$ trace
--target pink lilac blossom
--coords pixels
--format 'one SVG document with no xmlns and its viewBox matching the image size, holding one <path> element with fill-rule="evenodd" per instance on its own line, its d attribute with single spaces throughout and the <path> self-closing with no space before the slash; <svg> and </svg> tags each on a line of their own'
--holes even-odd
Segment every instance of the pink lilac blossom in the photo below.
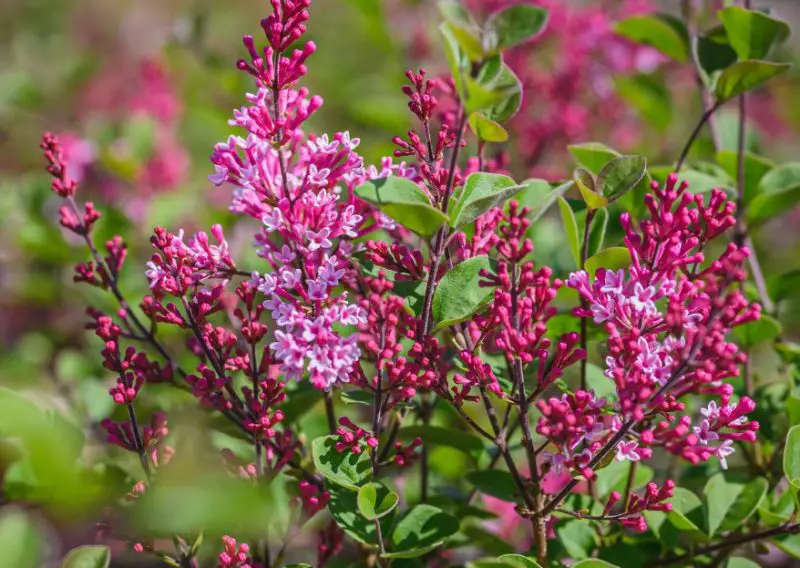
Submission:
<svg viewBox="0 0 800 568">
<path fill-rule="evenodd" d="M 256 241 L 257 252 L 271 267 L 270 273 L 253 273 L 251 284 L 265 296 L 264 305 L 279 327 L 270 346 L 286 378 L 299 380 L 307 373 L 314 386 L 324 390 L 348 382 L 361 353 L 357 336 L 344 334 L 338 329 L 361 325 L 365 317 L 362 308 L 349 302 L 348 295 L 337 291 L 349 267 L 353 247 L 350 241 L 360 235 L 365 216 L 359 213 L 363 209 L 350 190 L 366 176 L 363 160 L 355 151 L 360 141 L 346 132 L 333 135 L 306 136 L 300 127 L 322 105 L 322 99 L 293 86 L 306 73 L 305 60 L 316 50 L 312 41 L 288 57 L 281 55 L 288 45 L 304 34 L 310 1 L 274 3 L 274 13 L 261 22 L 268 44 L 260 55 L 251 36 L 244 39 L 251 61 L 241 60 L 237 66 L 257 79 L 258 93 L 247 97 L 249 105 L 235 111 L 230 124 L 247 130 L 247 138 L 233 137 L 217 145 L 211 158 L 217 172 L 209 177 L 215 185 L 229 184 L 235 186 L 231 211 L 253 217 L 263 224 Z M 344 189 L 349 197 L 341 197 Z"/>
<path fill-rule="evenodd" d="M 224 548 L 223 552 L 218 555 L 218 568 L 255 568 L 249 556 L 250 548 L 248 544 L 244 543 L 238 543 L 235 538 L 226 535 L 222 537 Z"/>
<path fill-rule="evenodd" d="M 730 329 L 759 318 L 760 306 L 749 303 L 738 288 L 731 286 L 745 279 L 743 265 L 749 253 L 746 248 L 730 244 L 717 259 L 708 260 L 706 244 L 734 225 L 733 204 L 717 189 L 707 198 L 687 192 L 688 184 L 671 174 L 662 188 L 654 182 L 653 192 L 644 199 L 650 215 L 636 229 L 627 213 L 620 217 L 632 263 L 628 269 L 615 271 L 600 269 L 593 280 L 583 271 L 571 274 L 568 282 L 588 303 L 588 309 L 576 308 L 576 314 L 604 325 L 609 337 L 605 376 L 615 382 L 617 398 L 612 409 L 623 420 L 642 424 L 637 432 L 631 432 L 616 445 L 618 460 L 646 460 L 653 448 L 660 447 L 695 464 L 716 456 L 724 469 L 735 441 L 753 442 L 759 424 L 746 418 L 756 404 L 746 396 L 734 403 L 732 386 L 724 380 L 737 376 L 746 356 L 725 339 Z M 697 422 L 687 415 L 682 397 L 690 393 L 713 397 Z M 611 428 L 619 431 L 622 422 L 617 421 Z"/>
</svg>

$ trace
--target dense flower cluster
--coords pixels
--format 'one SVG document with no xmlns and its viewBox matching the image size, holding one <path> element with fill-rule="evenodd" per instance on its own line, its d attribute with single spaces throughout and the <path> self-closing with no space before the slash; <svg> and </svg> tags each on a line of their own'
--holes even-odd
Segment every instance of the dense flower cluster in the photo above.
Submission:
<svg viewBox="0 0 800 568">
<path fill-rule="evenodd" d="M 748 397 L 732 404 L 732 386 L 723 380 L 737 376 L 746 356 L 726 338 L 730 329 L 759 318 L 760 306 L 749 303 L 740 290 L 731 286 L 743 280 L 748 250 L 730 243 L 720 257 L 706 264 L 706 244 L 734 225 L 733 206 L 720 191 L 715 191 L 706 204 L 702 196 L 687 192 L 688 184 L 672 174 L 662 189 L 655 183 L 645 201 L 651 216 L 636 229 L 627 213 L 620 219 L 626 232 L 625 242 L 633 263 L 629 269 L 616 271 L 600 269 L 593 282 L 584 271 L 571 274 L 568 284 L 590 303 L 588 310 L 577 308 L 576 314 L 604 324 L 609 335 L 605 375 L 615 383 L 618 399 L 616 411 L 621 421 L 643 423 L 635 438 L 624 436 L 617 447 L 618 458 L 635 460 L 648 457 L 651 448 L 661 447 L 694 463 L 717 456 L 723 464 L 733 450 L 732 440 L 753 441 L 759 425 L 745 416 L 756 407 Z M 721 397 L 718 403 L 712 400 L 697 427 L 689 417 L 677 415 L 686 408 L 680 397 L 690 393 Z"/>
</svg>

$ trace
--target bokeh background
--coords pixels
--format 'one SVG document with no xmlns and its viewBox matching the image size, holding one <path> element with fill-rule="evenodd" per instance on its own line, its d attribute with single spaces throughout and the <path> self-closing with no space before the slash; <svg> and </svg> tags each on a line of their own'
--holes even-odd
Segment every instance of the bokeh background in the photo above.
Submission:
<svg viewBox="0 0 800 568">
<path fill-rule="evenodd" d="M 57 201 L 51 196 L 38 145 L 43 130 L 60 133 L 84 196 L 90 196 L 105 212 L 99 235 L 123 234 L 131 250 L 122 285 L 132 299 L 147 292 L 143 272 L 153 225 L 196 231 L 217 222 L 224 224 L 239 258 L 249 253 L 250 228 L 235 224 L 227 212 L 228 190 L 213 189 L 206 177 L 212 170 L 208 158 L 214 144 L 232 133 L 226 120 L 252 87 L 248 76 L 236 70 L 235 61 L 244 53 L 240 36 L 260 33 L 258 21 L 269 9 L 265 0 L 0 0 L 0 385 L 31 393 L 99 436 L 96 424 L 114 409 L 106 390 L 114 380 L 102 369 L 93 333 L 83 330 L 85 305 L 109 306 L 106 299 L 72 283 L 72 266 L 86 257 L 80 243 L 65 238 L 57 223 Z M 701 108 L 692 70 L 615 37 L 610 27 L 617 16 L 659 7 L 654 1 L 549 1 L 554 10 L 552 35 L 518 57 L 526 90 L 523 110 L 512 129 L 516 140 L 501 157 L 518 177 L 537 176 L 555 180 L 569 176 L 573 166 L 565 145 L 593 140 L 647 156 L 652 165 L 673 163 Z M 434 74 L 444 69 L 436 33 L 438 18 L 433 0 L 316 0 L 309 30 L 319 49 L 310 60 L 306 87 L 326 100 L 311 122 L 314 132 L 347 130 L 362 140 L 360 151 L 371 164 L 392 153 L 391 138 L 411 126 L 401 88 L 406 68 L 424 66 Z M 799 72 L 792 71 L 749 98 L 748 148 L 778 163 L 797 159 L 800 107 L 797 103 Z M 754 236 L 765 273 L 776 274 L 800 268 L 800 211 L 786 211 Z M 547 219 L 535 229 L 536 258 L 559 269 L 571 263 L 556 219 Z M 797 335 L 800 289 L 783 290 L 779 312 L 788 336 Z M 733 105 L 719 113 L 714 132 L 724 147 L 734 149 L 737 126 Z M 800 19 L 798 0 L 771 1 L 776 14 L 797 24 Z M 713 142 L 706 132 L 691 155 L 696 162 L 713 158 Z M 86 540 L 91 524 L 62 528 L 64 542 Z M 442 455 L 439 468 L 458 476 L 458 457 Z M 710 3 L 667 0 L 660 6 L 677 14 L 686 6 Z M 778 57 L 793 61 L 800 39 L 797 35 Z M 756 360 L 765 377 L 775 376 L 776 361 Z M 470 0 L 474 9 L 491 9 L 492 0 Z M 724 175 L 709 166 L 710 184 Z M 159 404 L 169 405 L 169 393 L 163 392 Z"/>
</svg>

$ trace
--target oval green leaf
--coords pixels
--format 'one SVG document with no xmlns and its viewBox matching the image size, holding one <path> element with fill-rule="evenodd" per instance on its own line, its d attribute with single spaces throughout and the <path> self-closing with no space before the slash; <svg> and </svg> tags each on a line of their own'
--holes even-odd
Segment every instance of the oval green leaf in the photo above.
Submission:
<svg viewBox="0 0 800 568">
<path fill-rule="evenodd" d="M 368 520 L 374 521 L 387 515 L 397 507 L 399 500 L 398 495 L 394 492 L 387 489 L 381 484 L 374 482 L 361 486 L 358 492 L 357 499 L 357 506 L 362 516 Z"/>
<path fill-rule="evenodd" d="M 482 141 L 500 143 L 508 140 L 508 134 L 504 128 L 499 124 L 488 118 L 481 113 L 471 113 L 469 120 L 469 125 L 474 134 Z"/>
<path fill-rule="evenodd" d="M 646 173 L 647 162 L 644 157 L 633 155 L 622 155 L 614 158 L 604 165 L 597 176 L 596 191 L 606 197 L 610 203 L 615 201 L 634 188 L 644 177 Z"/>
<path fill-rule="evenodd" d="M 397 524 L 392 535 L 393 551 L 383 556 L 387 558 L 412 558 L 421 556 L 444 543 L 445 539 L 459 531 L 459 520 L 455 517 L 444 512 L 439 508 L 425 504 L 420 504 L 411 509 Z"/>
<path fill-rule="evenodd" d="M 371 461 L 367 451 L 357 454 L 347 451 L 339 453 L 335 447 L 339 436 L 330 435 L 317 438 L 312 442 L 312 454 L 315 467 L 328 480 L 343 487 L 357 491 L 358 487 L 370 479 L 372 475 Z"/>
<path fill-rule="evenodd" d="M 434 293 L 432 305 L 433 318 L 436 323 L 436 329 L 442 329 L 466 320 L 486 306 L 494 293 L 493 289 L 489 287 L 481 287 L 479 283 L 481 279 L 479 274 L 481 270 L 491 270 L 491 264 L 488 256 L 480 256 L 470 258 L 457 265 L 442 278 Z"/>
<path fill-rule="evenodd" d="M 456 228 L 462 227 L 471 223 L 490 209 L 499 205 L 523 189 L 525 185 L 519 185 L 510 177 L 498 174 L 477 172 L 470 174 L 467 178 L 459 199 L 451 215 L 451 225 Z"/>
<path fill-rule="evenodd" d="M 447 216 L 432 206 L 427 194 L 415 183 L 407 179 L 396 176 L 372 180 L 356 188 L 354 192 L 359 198 L 376 206 L 385 214 L 416 234 L 425 237 L 429 237 L 435 234 L 442 225 L 447 222 Z"/>
<path fill-rule="evenodd" d="M 61 568 L 108 568 L 111 558 L 110 549 L 106 546 L 81 546 L 70 551 L 62 561 Z"/>
</svg>

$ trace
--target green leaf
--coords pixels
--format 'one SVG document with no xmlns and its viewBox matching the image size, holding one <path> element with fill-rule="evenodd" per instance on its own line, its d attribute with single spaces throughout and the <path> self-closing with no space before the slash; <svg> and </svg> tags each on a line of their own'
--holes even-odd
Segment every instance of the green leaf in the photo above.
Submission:
<svg viewBox="0 0 800 568">
<path fill-rule="evenodd" d="M 393 551 L 383 556 L 387 558 L 412 558 L 421 556 L 439 546 L 449 537 L 459 531 L 459 520 L 455 517 L 444 512 L 439 508 L 425 504 L 419 504 L 410 510 L 397 524 L 392 535 Z"/>
<path fill-rule="evenodd" d="M 373 546 L 378 546 L 378 541 L 376 527 L 374 520 L 368 520 L 360 514 L 358 506 L 358 495 L 353 491 L 332 487 L 331 492 L 331 498 L 328 506 L 328 510 L 337 525 L 356 541 Z M 395 516 L 394 510 L 379 520 L 381 526 L 382 534 L 387 535 L 392 527 Z M 379 486 L 378 500 L 382 498 L 383 492 L 389 492 L 383 486 Z"/>
<path fill-rule="evenodd" d="M 733 329 L 732 333 L 738 342 L 745 347 L 751 347 L 760 343 L 774 340 L 782 334 L 782 328 L 781 323 L 770 316 L 762 314 L 758 320 L 746 323 Z"/>
<path fill-rule="evenodd" d="M 780 193 L 762 194 L 756 197 L 750 204 L 747 211 L 747 223 L 749 227 L 753 229 L 762 225 L 771 219 L 792 210 L 800 201 L 800 186 Z"/>
<path fill-rule="evenodd" d="M 573 568 L 619 568 L 618 566 L 602 560 L 598 559 L 586 559 L 572 565 Z"/>
<path fill-rule="evenodd" d="M 580 266 L 580 256 L 579 233 L 575 215 L 568 202 L 562 196 L 557 197 L 561 215 L 562 221 L 567 242 L 574 259 L 576 267 Z"/>
<path fill-rule="evenodd" d="M 737 60 L 737 55 L 727 42 L 720 41 L 710 36 L 702 36 L 695 39 L 693 47 L 693 53 L 703 81 L 707 88 L 712 91 L 719 73 Z"/>
<path fill-rule="evenodd" d="M 763 174 L 759 181 L 759 188 L 763 194 L 777 194 L 782 193 L 796 189 L 800 186 L 800 162 L 788 162 L 780 165 Z M 775 165 L 770 163 L 773 167 Z"/>
<path fill-rule="evenodd" d="M 787 71 L 791 65 L 787 63 L 777 63 L 753 60 L 735 62 L 720 74 L 715 86 L 715 96 L 718 102 L 724 102 L 761 85 L 770 79 Z"/>
<path fill-rule="evenodd" d="M 468 72 L 470 65 L 469 59 L 460 47 L 459 42 L 453 27 L 448 22 L 443 22 L 439 27 L 443 43 L 443 47 L 450 71 L 455 83 L 456 89 L 460 98 L 464 99 L 464 77 Z"/>
<path fill-rule="evenodd" d="M 637 43 L 651 46 L 665 55 L 679 62 L 686 61 L 689 52 L 686 38 L 676 27 L 673 21 L 661 14 L 645 15 L 631 17 L 619 22 L 615 26 L 615 32 Z"/>
<path fill-rule="evenodd" d="M 744 485 L 734 499 L 733 494 L 728 496 L 728 500 L 732 502 L 721 526 L 721 531 L 735 530 L 742 526 L 753 515 L 764 500 L 767 494 L 768 486 L 767 480 L 761 477 L 757 477 Z"/>
<path fill-rule="evenodd" d="M 784 42 L 790 36 L 790 28 L 786 22 L 771 17 L 759 11 L 749 10 L 739 6 L 729 6 L 718 13 L 726 31 L 729 42 L 740 60 L 757 59 L 763 59 L 778 45 Z"/>
<path fill-rule="evenodd" d="M 783 471 L 788 481 L 793 482 L 800 481 L 800 426 L 794 426 L 788 430 L 783 458 Z"/>
<path fill-rule="evenodd" d="M 428 425 L 424 426 L 420 425 L 402 427 L 398 432 L 398 438 L 401 440 L 412 440 L 419 436 L 425 444 L 439 445 L 454 448 L 473 456 L 476 457 L 483 452 L 484 446 L 481 439 L 461 431 L 437 426 Z"/>
<path fill-rule="evenodd" d="M 643 156 L 626 155 L 615 157 L 603 166 L 597 177 L 596 191 L 606 197 L 610 203 L 615 201 L 632 189 L 645 177 L 647 162 Z"/>
<path fill-rule="evenodd" d="M 744 190 L 744 200 L 746 204 L 751 202 L 761 191 L 760 185 L 763 179 L 776 167 L 772 161 L 748 151 L 744 152 L 744 171 L 745 177 Z M 738 177 L 738 152 L 724 149 L 717 152 L 716 157 L 717 162 L 731 179 L 734 180 Z M 800 182 L 800 175 L 797 180 Z"/>
<path fill-rule="evenodd" d="M 579 560 L 589 557 L 596 544 L 595 532 L 589 523 L 581 520 L 571 520 L 564 523 L 559 529 L 557 533 L 558 539 L 564 547 L 566 552 L 569 557 L 575 560 Z"/>
<path fill-rule="evenodd" d="M 487 51 L 492 52 L 499 50 L 503 50 L 531 39 L 537 35 L 545 28 L 549 14 L 545 9 L 533 6 L 518 4 L 492 14 L 486 22 L 484 43 Z"/>
<path fill-rule="evenodd" d="M 444 275 L 434 293 L 432 304 L 432 310 L 433 318 L 436 323 L 436 329 L 441 329 L 469 319 L 475 313 L 484 308 L 494 293 L 492 287 L 480 287 L 480 270 L 491 271 L 491 264 L 488 256 L 479 256 L 466 259 Z"/>
<path fill-rule="evenodd" d="M 796 298 L 800 293 L 800 270 L 793 270 L 784 274 L 776 276 L 769 282 L 768 289 L 770 297 L 775 301 L 779 301 Z"/>
<path fill-rule="evenodd" d="M 603 268 L 614 271 L 628 268 L 632 261 L 629 250 L 625 247 L 610 247 L 591 257 L 585 262 L 585 269 L 589 275 L 593 278 L 598 268 Z"/>
<path fill-rule="evenodd" d="M 499 174 L 476 172 L 467 177 L 463 190 L 451 216 L 451 225 L 455 228 L 463 227 L 473 222 L 488 210 L 501 204 L 524 188 L 524 185 L 518 185 L 512 178 Z"/>
<path fill-rule="evenodd" d="M 358 490 L 357 499 L 357 506 L 362 516 L 368 520 L 374 521 L 383 517 L 390 513 L 397 507 L 399 500 L 399 496 L 394 492 L 387 489 L 381 484 L 375 482 L 371 482 L 363 486 Z"/>
<path fill-rule="evenodd" d="M 705 164 L 698 164 L 683 167 L 678 175 L 680 180 L 685 181 L 689 184 L 688 191 L 694 194 L 700 194 L 709 192 L 715 189 L 732 189 L 735 185 L 735 181 L 729 178 L 725 172 L 717 172 L 704 168 Z"/>
<path fill-rule="evenodd" d="M 672 525 L 679 530 L 688 533 L 693 538 L 700 540 L 706 540 L 704 531 L 700 528 L 704 523 L 704 513 L 702 501 L 693 493 L 687 489 L 680 487 L 676 487 L 674 491 L 674 496 L 670 500 L 674 508 L 668 513 L 667 517 Z"/>
<path fill-rule="evenodd" d="M 421 315 L 424 305 L 424 301 L 427 284 L 426 280 L 416 281 L 395 280 L 394 284 L 393 293 L 403 298 L 405 306 L 411 313 L 418 317 Z"/>
<path fill-rule="evenodd" d="M 483 84 L 471 76 L 464 75 L 464 92 L 461 98 L 467 113 L 473 113 L 477 111 L 485 111 L 484 114 L 490 119 L 495 120 L 491 109 L 496 105 L 500 104 L 507 96 L 506 92 L 502 89 L 495 86 L 490 88 Z"/>
<path fill-rule="evenodd" d="M 673 106 L 670 92 L 662 82 L 657 80 L 652 74 L 639 74 L 614 77 L 614 83 L 618 95 L 636 109 L 642 117 L 657 128 L 664 130 L 673 122 Z"/>
<path fill-rule="evenodd" d="M 82 546 L 74 549 L 69 552 L 62 561 L 61 568 L 108 568 L 111 558 L 110 549 L 106 546 Z"/>
<path fill-rule="evenodd" d="M 558 197 L 563 196 L 570 188 L 574 187 L 574 182 L 570 181 L 553 188 L 548 181 L 540 179 L 530 179 L 523 182 L 524 188 L 517 197 L 517 201 L 519 201 L 523 207 L 527 207 L 531 209 L 529 216 L 532 225 L 536 223 L 549 209 L 557 201 Z"/>
<path fill-rule="evenodd" d="M 506 554 L 499 557 L 498 560 L 505 562 L 503 563 L 509 564 L 518 568 L 542 568 L 534 559 L 518 554 Z"/>
<path fill-rule="evenodd" d="M 427 194 L 416 183 L 397 176 L 372 180 L 354 189 L 354 193 L 361 199 L 377 206 L 382 212 L 413 232 L 424 237 L 429 237 L 435 234 L 442 225 L 447 222 L 447 216 L 432 206 Z"/>
<path fill-rule="evenodd" d="M 586 143 L 568 145 L 568 150 L 578 163 L 594 174 L 598 174 L 604 165 L 614 158 L 620 156 L 621 154 L 609 147 L 601 143 L 595 142 L 590 142 Z"/>
<path fill-rule="evenodd" d="M 341 392 L 341 400 L 347 404 L 355 404 L 369 406 L 373 406 L 375 401 L 375 394 L 364 390 L 350 390 Z"/>
<path fill-rule="evenodd" d="M 593 255 L 598 254 L 602 250 L 609 222 L 609 214 L 608 209 L 600 209 L 595 212 L 595 217 L 591 226 L 589 242 L 589 250 L 588 254 Z"/>
<path fill-rule="evenodd" d="M 577 186 L 580 192 L 582 197 L 588 208 L 596 210 L 604 208 L 608 203 L 608 199 L 596 192 L 594 179 L 591 173 L 587 170 L 583 168 L 577 168 L 573 174 L 573 180 Z"/>
<path fill-rule="evenodd" d="M 469 116 L 469 125 L 474 134 L 482 141 L 500 143 L 508 140 L 508 134 L 504 128 L 499 124 L 488 118 L 481 113 L 474 112 Z"/>
<path fill-rule="evenodd" d="M 339 453 L 335 447 L 339 436 L 332 435 L 316 438 L 312 443 L 312 453 L 315 466 L 320 473 L 328 480 L 349 489 L 358 490 L 358 487 L 370 479 L 372 475 L 371 461 L 368 452 L 357 454 L 347 451 Z"/>
<path fill-rule="evenodd" d="M 487 470 L 475 471 L 468 473 L 466 477 L 467 481 L 477 488 L 480 492 L 508 502 L 517 502 L 519 490 L 510 472 L 503 470 Z"/>
<path fill-rule="evenodd" d="M 484 113 L 486 117 L 498 123 L 503 123 L 507 121 L 517 113 L 521 107 L 522 101 L 522 83 L 512 69 L 508 65 L 503 64 L 500 71 L 490 83 L 491 87 L 498 96 L 500 98 L 490 106 Z"/>
<path fill-rule="evenodd" d="M 0 519 L 0 539 L 1 563 L 5 566 L 17 568 L 35 568 L 40 566 L 40 559 L 43 543 L 32 522 L 25 513 L 14 507 L 4 507 Z"/>
<path fill-rule="evenodd" d="M 483 49 L 481 39 L 481 31 L 477 24 L 469 13 L 459 2 L 451 0 L 439 0 L 438 5 L 439 9 L 446 22 L 449 24 L 460 48 L 474 61 L 480 60 L 483 56 Z"/>
</svg>

